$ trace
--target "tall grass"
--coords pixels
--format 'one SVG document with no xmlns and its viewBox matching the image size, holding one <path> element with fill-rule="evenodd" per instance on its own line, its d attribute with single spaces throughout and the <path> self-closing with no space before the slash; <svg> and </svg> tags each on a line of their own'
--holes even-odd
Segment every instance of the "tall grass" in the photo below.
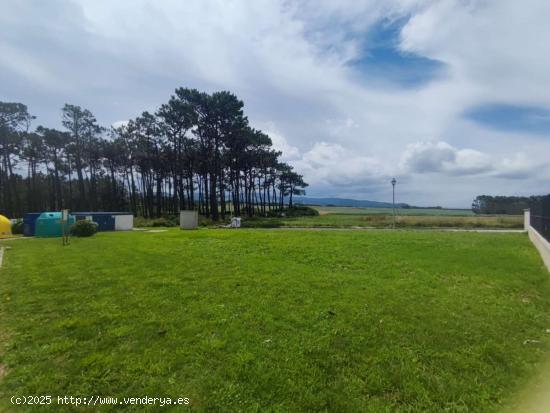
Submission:
<svg viewBox="0 0 550 413">
<path fill-rule="evenodd" d="M 344 228 L 357 227 L 392 228 L 394 218 L 390 215 L 369 215 L 335 214 L 330 213 L 314 217 L 284 218 L 260 218 L 246 219 L 242 222 L 244 227 L 325 227 Z M 521 229 L 523 225 L 523 217 L 519 216 L 397 216 L 396 221 L 397 228 L 434 228 L 491 229 Z"/>
</svg>

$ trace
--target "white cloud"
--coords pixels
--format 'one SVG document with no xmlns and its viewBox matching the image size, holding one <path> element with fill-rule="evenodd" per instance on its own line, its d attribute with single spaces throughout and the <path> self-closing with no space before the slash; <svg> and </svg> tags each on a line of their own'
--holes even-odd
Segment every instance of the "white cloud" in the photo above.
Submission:
<svg viewBox="0 0 550 413">
<path fill-rule="evenodd" d="M 489 172 L 494 168 L 490 156 L 473 149 L 458 149 L 445 142 L 437 141 L 439 142 L 420 142 L 408 145 L 402 156 L 401 165 L 405 172 L 409 172 L 422 173 L 426 172 L 445 173 L 459 175 L 470 175 Z"/>
<path fill-rule="evenodd" d="M 538 174 L 545 176 L 548 172 L 549 162 L 539 163 L 534 162 L 528 158 L 525 154 L 520 152 L 509 158 L 503 158 L 498 165 L 495 172 L 496 177 L 508 179 L 528 179 L 534 174 Z"/>
<path fill-rule="evenodd" d="M 286 161 L 291 161 L 299 156 L 300 152 L 298 148 L 289 144 L 285 137 L 279 133 L 273 130 L 268 129 L 263 131 L 271 138 L 273 145 L 274 149 L 282 152 L 281 160 Z"/>
<path fill-rule="evenodd" d="M 328 185 L 348 187 L 357 186 L 367 186 L 377 182 L 386 176 L 383 165 L 375 158 L 358 154 L 351 151 L 338 144 L 323 142 L 315 143 L 313 147 L 302 155 L 300 159 L 293 162 L 296 167 L 312 185 Z"/>
<path fill-rule="evenodd" d="M 547 23 L 547 17 L 550 13 L 550 3 L 543 0 L 516 1 L 510 0 L 494 1 L 470 1 L 451 0 L 442 2 L 435 2 L 412 17 L 401 33 L 401 46 L 403 50 L 414 52 L 448 63 L 453 73 L 454 79 L 461 79 L 471 84 L 477 93 L 469 98 L 515 103 L 519 102 L 550 106 L 550 97 L 541 85 L 550 83 L 550 56 L 543 52 L 547 47 L 550 28 Z"/>
<path fill-rule="evenodd" d="M 129 121 L 127 120 L 120 120 L 112 123 L 111 126 L 114 128 L 119 128 L 119 127 L 128 125 Z"/>
<path fill-rule="evenodd" d="M 440 141 L 436 142 L 419 142 L 408 145 L 402 155 L 400 165 L 404 173 L 440 173 L 458 176 L 467 176 L 471 175 L 482 176 L 504 179 L 527 179 L 534 175 L 547 173 L 550 162 L 537 162 L 530 159 L 523 153 L 519 152 L 510 157 L 500 157 L 481 152 L 473 149 L 459 149 L 445 142 Z"/>
</svg>

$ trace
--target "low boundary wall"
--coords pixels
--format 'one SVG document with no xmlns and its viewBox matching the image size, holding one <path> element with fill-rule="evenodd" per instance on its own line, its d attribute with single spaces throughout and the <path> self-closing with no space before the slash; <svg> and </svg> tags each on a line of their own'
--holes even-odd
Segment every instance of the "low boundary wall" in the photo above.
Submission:
<svg viewBox="0 0 550 413">
<path fill-rule="evenodd" d="M 548 270 L 550 271 L 550 243 L 537 232 L 530 224 L 530 210 L 524 210 L 524 229 L 526 230 L 531 241 L 535 246 L 539 252 Z"/>
</svg>

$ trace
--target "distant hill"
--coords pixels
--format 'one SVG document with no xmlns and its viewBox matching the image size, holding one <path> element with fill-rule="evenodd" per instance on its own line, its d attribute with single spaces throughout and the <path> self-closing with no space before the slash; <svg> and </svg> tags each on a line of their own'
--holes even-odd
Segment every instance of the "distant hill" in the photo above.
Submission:
<svg viewBox="0 0 550 413">
<path fill-rule="evenodd" d="M 359 200 L 340 198 L 320 198 L 301 196 L 295 196 L 292 201 L 298 204 L 303 204 L 325 206 L 360 207 L 387 208 L 392 208 L 392 204 L 387 202 L 383 202 L 364 200 Z M 400 206 L 403 204 L 396 204 L 396 206 Z"/>
</svg>

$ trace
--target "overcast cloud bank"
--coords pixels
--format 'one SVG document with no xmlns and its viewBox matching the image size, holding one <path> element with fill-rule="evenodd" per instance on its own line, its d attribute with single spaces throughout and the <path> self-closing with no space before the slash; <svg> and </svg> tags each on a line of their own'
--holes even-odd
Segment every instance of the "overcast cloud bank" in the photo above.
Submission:
<svg viewBox="0 0 550 413">
<path fill-rule="evenodd" d="M 209 91 L 230 90 L 243 99 L 252 125 L 270 133 L 275 144 L 311 185 L 307 193 L 313 196 L 338 196 L 386 201 L 391 198 L 390 177 L 397 176 L 399 199 L 410 203 L 467 206 L 477 194 L 537 194 L 549 192 L 550 124 L 544 114 L 550 112 L 550 79 L 549 26 L 550 2 L 542 0 L 416 1 L 412 0 L 328 1 L 144 1 L 2 0 L 0 19 L 0 85 L 0 100 L 24 102 L 37 117 L 36 124 L 60 127 L 60 109 L 66 101 L 89 108 L 103 125 L 128 120 L 145 109 L 154 110 L 180 85 Z"/>
</svg>

